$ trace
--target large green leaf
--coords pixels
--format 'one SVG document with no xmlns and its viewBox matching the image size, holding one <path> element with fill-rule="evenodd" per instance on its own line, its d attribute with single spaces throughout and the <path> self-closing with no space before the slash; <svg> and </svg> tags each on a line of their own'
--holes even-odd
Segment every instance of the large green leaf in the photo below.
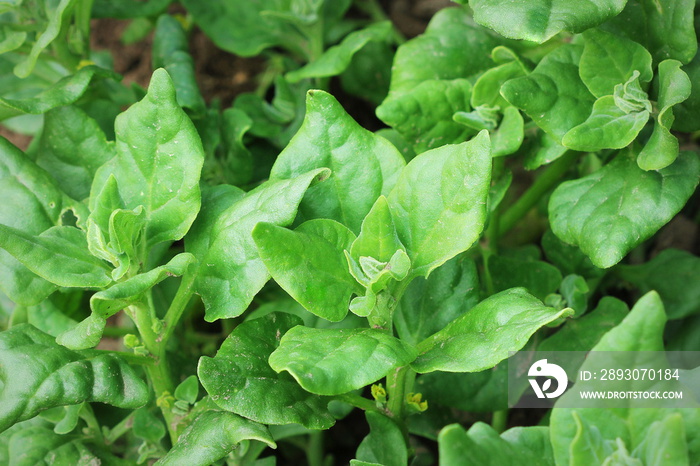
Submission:
<svg viewBox="0 0 700 466">
<path fill-rule="evenodd" d="M 494 65 L 489 55 L 494 47 L 498 46 L 503 40 L 485 29 L 475 24 L 465 9 L 459 8 L 446 8 L 437 12 L 432 18 L 424 34 L 404 43 L 398 48 L 393 64 L 390 88 L 390 94 L 407 92 L 425 81 L 435 80 L 449 80 L 472 77 Z"/>
<path fill-rule="evenodd" d="M 298 206 L 307 189 L 314 181 L 326 179 L 329 173 L 328 169 L 316 169 L 293 178 L 266 182 L 223 210 L 223 206 L 216 206 L 216 219 L 207 220 L 200 230 L 192 238 L 201 264 L 195 286 L 206 307 L 205 319 L 211 322 L 220 318 L 234 317 L 243 313 L 255 295 L 269 279 L 269 273 L 259 256 L 251 233 L 257 223 L 266 222 L 281 225 L 289 225 L 295 217 Z M 239 197 L 234 193 L 233 198 Z"/>
<path fill-rule="evenodd" d="M 488 465 L 525 464 L 545 466 L 554 466 L 554 459 L 551 446 L 548 438 L 550 428 L 542 426 L 518 427 L 509 430 L 500 435 L 490 426 L 481 422 L 477 422 L 467 431 L 461 426 L 455 423 L 446 427 L 439 434 L 438 443 L 440 458 L 440 466 L 467 466 Z"/>
<path fill-rule="evenodd" d="M 327 401 L 302 389 L 288 374 L 278 374 L 269 366 L 267 360 L 270 354 L 279 346 L 282 335 L 301 321 L 298 317 L 283 313 L 273 314 L 239 324 L 227 338 L 214 358 L 201 357 L 198 368 L 198 375 L 202 384 L 216 404 L 223 409 L 265 424 L 282 424 L 297 423 L 311 429 L 325 429 L 331 427 L 335 421 L 326 408 Z"/>
<path fill-rule="evenodd" d="M 636 246 L 651 236 L 674 216 L 683 206 L 697 186 L 700 176 L 700 161 L 695 153 L 684 152 L 672 166 L 658 171 L 642 171 L 629 153 L 621 153 L 609 164 L 592 174 L 579 179 L 562 183 L 552 194 L 549 205 L 549 216 L 553 232 L 565 242 L 576 245 L 590 258 L 594 265 L 605 269 L 614 265 Z"/>
<path fill-rule="evenodd" d="M 623 10 L 627 0 L 595 0 L 583 2 L 571 2 L 567 0 L 469 0 L 469 4 L 474 12 L 474 17 L 477 22 L 496 31 L 506 37 L 514 39 L 523 39 L 543 43 L 561 31 L 580 32 L 604 22 L 618 14 Z M 466 0 L 459 0 L 460 3 L 466 3 Z"/>
<path fill-rule="evenodd" d="M 456 122 L 452 118 L 455 113 L 461 111 L 469 111 L 472 85 L 467 79 L 439 80 L 435 79 L 424 81 L 413 88 L 404 92 L 391 94 L 376 110 L 377 116 L 385 123 L 395 129 L 411 142 L 417 153 L 447 144 L 460 143 L 475 131 Z"/>
<path fill-rule="evenodd" d="M 659 293 L 669 318 L 677 319 L 700 313 L 700 287 L 694 285 L 700 276 L 700 258 L 688 252 L 674 249 L 667 249 L 645 264 L 620 266 L 617 271 L 620 277 L 636 286 L 643 293 L 653 290 Z"/>
<path fill-rule="evenodd" d="M 401 173 L 400 177 L 388 198 L 389 204 L 399 237 L 411 260 L 413 276 L 427 276 L 431 271 L 459 253 L 468 249 L 478 238 L 483 228 L 486 215 L 486 203 L 490 182 L 491 169 L 490 142 L 487 131 L 483 131 L 471 141 L 456 145 L 448 145 L 423 153 L 412 160 Z"/>
<path fill-rule="evenodd" d="M 673 112 L 675 118 L 673 126 L 674 130 L 685 132 L 691 132 L 700 130 L 700 92 L 697 92 L 697 87 L 695 84 L 695 92 L 691 92 L 689 98 L 674 107 Z M 700 82 L 700 54 L 696 54 L 692 62 L 682 68 L 688 76 L 691 83 L 696 83 Z"/>
<path fill-rule="evenodd" d="M 542 129 L 559 142 L 570 129 L 584 122 L 591 113 L 594 97 L 579 76 L 579 63 L 583 50 L 581 45 L 568 44 L 558 47 L 543 58 L 532 73 L 527 76 L 516 78 L 506 82 L 501 89 L 502 96 L 513 105 L 525 111 L 535 122 Z"/>
<path fill-rule="evenodd" d="M 199 179 L 204 156 L 199 136 L 192 122 L 176 101 L 175 89 L 167 71 L 160 69 L 154 72 L 145 98 L 118 116 L 115 123 L 117 156 L 100 168 L 95 175 L 91 193 L 94 198 L 110 176 L 115 175 L 126 208 L 133 209 L 141 204 L 146 212 L 146 241 L 149 246 L 165 241 L 177 240 L 183 237 L 196 217 L 200 207 Z"/>
<path fill-rule="evenodd" d="M 0 393 L 0 432 L 17 422 L 31 418 L 46 409 L 63 405 L 76 404 L 86 401 L 107 403 L 121 408 L 134 409 L 144 405 L 148 399 L 148 389 L 132 368 L 117 356 L 96 351 L 88 352 L 75 352 L 58 345 L 52 337 L 27 324 L 21 324 L 0 334 L 0 366 L 2 370 L 2 389 Z"/>
<path fill-rule="evenodd" d="M 368 436 L 363 439 L 358 448 L 357 455 L 358 460 L 367 464 L 380 464 L 384 466 L 403 466 L 407 464 L 408 460 L 406 442 L 398 424 L 388 416 L 372 411 L 366 411 L 365 416 L 370 427 L 370 432 Z"/>
<path fill-rule="evenodd" d="M 34 164 L 26 155 L 5 139 L 0 137 L 0 214 L 0 224 L 17 229 L 29 235 L 38 235 L 58 223 L 62 212 L 67 208 L 67 200 L 49 174 Z M 39 303 L 54 290 L 56 286 L 32 272 L 4 250 L 0 250 L 0 287 L 15 302 L 30 305 Z"/>
<path fill-rule="evenodd" d="M 305 390 L 322 395 L 337 395 L 361 388 L 382 378 L 391 370 L 409 364 L 416 356 L 415 348 L 379 329 L 315 329 L 297 325 L 283 336 L 279 346 L 270 356 L 270 366 L 278 372 L 288 371 Z"/>
<path fill-rule="evenodd" d="M 659 440 L 657 454 L 666 449 L 658 422 L 667 423 L 668 428 L 675 424 L 673 431 L 677 433 L 676 445 L 680 442 L 684 448 L 673 454 L 689 459 L 688 464 L 696 464 L 700 459 L 700 411 L 695 409 L 647 408 L 559 408 L 555 407 L 552 411 L 550 434 L 557 464 L 568 464 L 580 448 L 579 444 L 585 440 L 590 446 L 585 449 L 594 448 L 604 454 L 597 464 L 602 464 L 607 454 L 614 454 L 605 450 L 605 446 L 616 445 L 620 456 L 619 447 L 620 443 L 635 455 L 639 455 L 646 461 L 642 464 L 671 464 L 667 463 L 647 463 L 655 454 L 649 450 L 649 444 Z M 621 351 L 625 352 L 664 351 L 663 332 L 666 318 L 661 300 L 656 293 L 650 292 L 639 300 L 621 323 L 604 335 L 592 351 Z M 600 390 L 600 381 L 578 382 L 582 391 L 588 386 L 592 390 Z M 594 370 L 598 367 L 588 367 L 586 362 L 580 370 Z M 668 415 L 683 418 L 669 420 Z M 565 393 L 559 401 L 566 399 Z M 678 423 L 684 426 L 679 428 Z"/>
<path fill-rule="evenodd" d="M 350 299 L 353 294 L 362 294 L 363 290 L 349 272 L 347 263 L 343 254 L 343 250 L 349 249 L 356 236 L 346 227 L 339 223 L 328 219 L 315 219 L 304 223 L 293 231 L 268 223 L 258 223 L 252 234 L 257 246 L 259 255 L 275 281 L 310 312 L 331 321 L 341 321 L 347 313 Z"/>
<path fill-rule="evenodd" d="M 235 414 L 223 411 L 208 410 L 197 417 L 180 436 L 177 443 L 169 451 L 165 456 L 154 464 L 161 465 L 167 465 L 186 464 L 192 466 L 208 466 L 225 457 L 235 449 L 245 440 L 256 440 L 265 443 L 272 448 L 276 448 L 276 444 L 265 426 L 241 417 Z"/>
<path fill-rule="evenodd" d="M 44 126 L 40 139 L 36 162 L 39 166 L 43 168 L 56 180 L 56 184 L 68 195 L 77 200 L 82 200 L 88 197 L 93 178 L 98 168 L 114 156 L 115 152 L 113 143 L 107 141 L 104 134 L 96 122 L 77 107 L 69 106 L 63 106 L 49 111 L 44 117 Z"/>
<path fill-rule="evenodd" d="M 394 323 L 398 333 L 402 340 L 412 344 L 416 344 L 444 327 L 450 322 L 466 312 L 477 304 L 479 300 L 479 281 L 475 262 L 461 257 L 456 257 L 435 270 L 428 278 L 419 277 L 412 281 L 404 294 L 394 315 Z"/>
<path fill-rule="evenodd" d="M 505 255 L 493 255 L 488 258 L 488 269 L 492 280 L 494 291 L 499 292 L 515 287 L 525 287 L 529 293 L 541 300 L 545 299 L 547 295 L 556 291 L 562 280 L 562 275 L 558 269 L 552 265 L 543 261 L 526 259 L 515 256 L 510 256 Z"/>
<path fill-rule="evenodd" d="M 52 227 L 37 236 L 33 236 L 11 227 L 0 225 L 0 246 L 12 255 L 30 270 L 50 282 L 60 286 L 86 288 L 107 286 L 112 280 L 108 272 L 108 268 L 104 262 L 90 254 L 85 233 L 77 228 L 66 226 L 60 226 Z"/>
<path fill-rule="evenodd" d="M 322 91 L 309 91 L 307 95 L 307 112 L 301 128 L 277 159 L 270 174 L 270 180 L 291 179 L 310 170 L 326 167 L 331 169 L 330 182 L 317 185 L 308 190 L 299 208 L 301 217 L 305 220 L 316 218 L 330 218 L 344 224 L 355 233 L 359 232 L 361 222 L 380 194 L 387 195 L 396 182 L 399 173 L 405 163 L 403 158 L 391 143 L 360 127 L 343 109 L 333 96 Z"/>
<path fill-rule="evenodd" d="M 449 372 L 476 372 L 493 367 L 502 360 L 508 357 L 509 352 L 518 351 L 525 345 L 532 334 L 541 327 L 560 318 L 571 315 L 573 311 L 569 309 L 559 310 L 545 306 L 522 288 L 514 288 L 491 296 L 466 313 L 454 320 L 441 330 L 423 341 L 417 347 L 420 356 L 410 365 L 420 374 L 439 370 Z"/>
</svg>

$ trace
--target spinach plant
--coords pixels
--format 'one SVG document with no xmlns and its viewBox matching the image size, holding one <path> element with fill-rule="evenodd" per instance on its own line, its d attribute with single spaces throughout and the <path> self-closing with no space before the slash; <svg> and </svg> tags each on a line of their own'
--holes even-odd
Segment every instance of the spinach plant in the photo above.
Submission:
<svg viewBox="0 0 700 466">
<path fill-rule="evenodd" d="M 0 139 L 0 464 L 292 464 L 413 465 L 434 464 L 698 464 L 699 409 L 574 409 L 555 406 L 544 418 L 508 409 L 506 359 L 516 351 L 700 351 L 697 244 L 684 250 L 666 246 L 674 227 L 697 237 L 700 110 L 697 22 L 693 0 L 471 1 L 436 12 L 424 33 L 406 41 L 373 0 L 211 2 L 48 0 L 0 3 L 0 63 L 4 84 L 0 115 L 7 127 L 35 135 L 26 152 Z M 195 24 L 220 48 L 244 57 L 262 56 L 267 63 L 257 93 L 242 94 L 228 107 L 203 97 L 187 39 Z M 131 18 L 128 34 L 133 38 L 153 30 L 153 71 L 148 88 L 122 86 L 106 55 L 89 50 L 90 18 Z M 366 129 L 347 113 L 345 103 L 362 97 L 385 127 Z M 347 453 L 333 432 L 359 429 Z"/>
</svg>

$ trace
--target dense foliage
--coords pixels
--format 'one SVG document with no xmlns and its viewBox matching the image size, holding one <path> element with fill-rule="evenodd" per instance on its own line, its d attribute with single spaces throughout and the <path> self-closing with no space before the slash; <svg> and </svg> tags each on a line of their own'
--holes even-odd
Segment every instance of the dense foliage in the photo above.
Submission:
<svg viewBox="0 0 700 466">
<path fill-rule="evenodd" d="M 8 0 L 0 2 L 0 118 L 6 128 L 33 136 L 24 152 L 0 136 L 0 433 L 0 463 L 11 465 L 139 464 L 236 465 L 310 464 L 395 465 L 555 465 L 694 465 L 700 463 L 700 409 L 553 409 L 547 412 L 508 410 L 506 358 L 518 350 L 579 351 L 700 351 L 700 260 L 697 256 L 700 205 L 694 193 L 700 179 L 700 63 L 694 0 L 467 0 L 436 12 L 423 34 L 406 40 L 374 0 L 181 0 Z M 241 94 L 229 105 L 202 97 L 187 36 L 197 28 L 228 53 L 265 60 L 257 92 Z M 90 36 L 95 17 L 130 20 L 124 39 L 134 41 L 153 32 L 152 75 L 147 89 L 122 84 L 108 53 L 90 50 Z M 373 112 L 384 127 L 364 129 L 344 108 Z"/>
</svg>

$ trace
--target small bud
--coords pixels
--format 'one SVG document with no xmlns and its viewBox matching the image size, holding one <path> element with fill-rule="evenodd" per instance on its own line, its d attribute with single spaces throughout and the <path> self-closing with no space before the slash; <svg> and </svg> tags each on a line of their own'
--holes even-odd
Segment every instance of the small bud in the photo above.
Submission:
<svg viewBox="0 0 700 466">
<path fill-rule="evenodd" d="M 409 393 L 406 397 L 407 404 L 410 411 L 414 413 L 418 413 L 426 411 L 428 408 L 428 404 L 427 400 L 422 402 L 422 395 L 419 393 Z"/>
</svg>

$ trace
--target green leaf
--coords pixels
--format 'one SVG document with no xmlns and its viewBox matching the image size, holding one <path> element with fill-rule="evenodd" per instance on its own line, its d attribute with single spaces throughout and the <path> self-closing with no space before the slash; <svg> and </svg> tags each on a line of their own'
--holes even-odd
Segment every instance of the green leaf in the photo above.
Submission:
<svg viewBox="0 0 700 466">
<path fill-rule="evenodd" d="M 458 424 L 453 424 L 442 429 L 438 437 L 438 444 L 441 466 L 501 464 L 535 464 L 545 466 L 554 466 L 554 459 L 551 447 L 548 440 L 549 428 L 543 426 L 517 427 L 509 430 L 500 435 L 490 426 L 482 422 L 477 422 L 467 431 Z"/>
<path fill-rule="evenodd" d="M 590 29 L 583 34 L 585 40 L 583 53 L 579 62 L 581 79 L 596 98 L 612 95 L 616 85 L 627 82 L 636 70 L 639 74 L 639 80 L 643 83 L 649 83 L 653 76 L 651 55 L 643 46 L 636 42 L 599 29 Z"/>
<path fill-rule="evenodd" d="M 326 429 L 332 426 L 335 421 L 326 408 L 327 401 L 302 389 L 288 374 L 278 374 L 268 365 L 267 358 L 279 346 L 282 335 L 302 321 L 297 317 L 287 314 L 279 313 L 244 322 L 236 327 L 223 343 L 214 358 L 206 357 L 199 358 L 198 374 L 200 381 L 215 403 L 223 409 L 262 423 L 279 425 L 297 423 L 311 429 Z"/>
<path fill-rule="evenodd" d="M 376 259 L 381 262 L 389 262 L 398 249 L 404 249 L 396 230 L 388 202 L 385 196 L 380 196 L 376 201 L 367 215 L 363 220 L 360 233 L 349 248 L 350 254 L 355 260 L 359 261 L 361 257 L 371 257 Z"/>
<path fill-rule="evenodd" d="M 496 157 L 508 155 L 515 153 L 523 143 L 524 137 L 524 120 L 518 109 L 512 106 L 508 106 L 504 111 L 500 124 L 497 130 L 493 132 L 491 136 L 492 156 Z"/>
<path fill-rule="evenodd" d="M 357 451 L 357 457 L 359 461 L 371 464 L 380 464 L 384 466 L 403 466 L 408 463 L 407 448 L 406 442 L 399 426 L 396 422 L 387 416 L 373 411 L 366 411 L 365 416 L 370 427 L 370 433 L 363 440 L 360 444 Z"/>
<path fill-rule="evenodd" d="M 493 255 L 488 258 L 488 269 L 491 275 L 495 293 L 515 287 L 524 287 L 534 296 L 543 301 L 548 294 L 555 292 L 562 280 L 562 276 L 558 269 L 550 264 L 539 260 L 524 260 L 517 257 L 510 257 L 506 255 Z"/>
<path fill-rule="evenodd" d="M 661 466 L 665 464 L 689 464 L 688 451 L 688 441 L 686 440 L 684 420 L 682 416 L 678 413 L 673 413 L 660 420 L 652 423 L 644 438 L 633 452 L 633 455 L 642 460 L 643 464 L 648 465 L 656 465 Z"/>
<path fill-rule="evenodd" d="M 631 283 L 643 293 L 653 290 L 658 292 L 664 304 L 669 319 L 678 319 L 700 313 L 700 288 L 693 286 L 689 286 L 700 274 L 700 258 L 688 252 L 674 249 L 666 249 L 647 263 L 636 265 L 622 265 L 616 270 L 620 278 Z"/>
<path fill-rule="evenodd" d="M 314 329 L 301 326 L 296 326 L 287 332 L 282 339 L 279 346 L 270 356 L 269 362 L 271 367 L 278 372 L 287 370 L 305 390 L 322 395 L 338 395 L 362 388 L 384 377 L 390 370 L 410 363 L 416 356 L 415 348 L 379 329 Z"/>
<path fill-rule="evenodd" d="M 183 237 L 196 217 L 200 207 L 199 180 L 204 154 L 199 137 L 190 119 L 176 102 L 173 84 L 167 72 L 161 69 L 154 71 L 148 92 L 142 101 L 134 105 L 118 116 L 115 123 L 117 156 L 100 168 L 96 173 L 92 189 L 92 196 L 96 196 L 98 191 L 106 182 L 110 175 L 114 175 L 118 182 L 120 194 L 127 209 L 133 209 L 140 205 L 144 206 L 147 220 L 145 234 L 145 239 L 149 247 L 160 242 L 177 240 Z"/>
<path fill-rule="evenodd" d="M 501 87 L 501 93 L 508 102 L 526 112 L 538 126 L 559 142 L 570 129 L 584 122 L 590 114 L 594 98 L 579 76 L 579 63 L 583 50 L 580 45 L 568 44 L 559 47 L 545 56 L 530 75 L 509 80 Z"/>
<path fill-rule="evenodd" d="M 641 0 L 639 1 L 629 1 L 622 13 L 602 26 L 604 28 L 616 34 L 622 34 L 644 46 L 652 55 L 656 64 L 666 59 L 675 59 L 687 64 L 696 53 L 698 45 L 694 25 L 694 0 Z"/>
<path fill-rule="evenodd" d="M 226 159 L 224 164 L 224 168 L 227 172 L 227 178 L 233 183 L 237 185 L 243 185 L 249 182 L 253 176 L 254 162 L 251 152 L 247 149 L 244 143 L 244 136 L 252 127 L 252 120 L 241 110 L 234 108 L 227 108 L 222 115 L 222 131 L 223 142 L 226 149 Z"/>
<path fill-rule="evenodd" d="M 477 270 L 474 261 L 459 257 L 450 260 L 430 274 L 428 278 L 419 277 L 412 281 L 404 294 L 394 315 L 394 321 L 398 334 L 402 340 L 414 345 L 446 326 L 447 324 L 466 312 L 477 304 L 479 299 L 479 283 Z"/>
<path fill-rule="evenodd" d="M 387 198 L 399 237 L 411 259 L 413 276 L 427 276 L 431 271 L 459 253 L 468 249 L 478 238 L 483 228 L 486 215 L 486 201 L 489 189 L 491 168 L 490 143 L 487 132 L 483 131 L 471 141 L 456 145 L 449 145 L 423 153 L 412 160 L 401 173 L 394 189 Z"/>
<path fill-rule="evenodd" d="M 508 357 L 509 352 L 518 351 L 525 345 L 532 334 L 542 326 L 573 313 L 570 309 L 558 310 L 544 306 L 539 300 L 530 295 L 523 288 L 515 288 L 494 295 L 481 302 L 468 312 L 455 319 L 440 331 L 421 342 L 417 347 L 419 356 L 411 365 L 416 372 L 425 373 L 439 370 L 449 372 L 476 372 L 493 367 L 502 360 Z"/>
<path fill-rule="evenodd" d="M 391 66 L 394 56 L 395 49 L 388 42 L 370 42 L 354 54 L 351 62 L 347 69 L 340 75 L 340 80 L 343 90 L 349 94 L 356 96 L 368 101 L 377 106 L 385 99 L 388 93 L 391 76 Z"/>
<path fill-rule="evenodd" d="M 467 11 L 461 8 L 446 8 L 437 12 L 432 18 L 424 34 L 406 42 L 398 48 L 393 64 L 390 88 L 390 94 L 407 92 L 425 81 L 464 79 L 474 76 L 492 67 L 493 63 L 490 57 L 490 52 L 504 40 L 474 23 Z"/>
<path fill-rule="evenodd" d="M 276 282 L 311 313 L 331 321 L 341 321 L 347 313 L 350 299 L 353 294 L 363 294 L 349 270 L 342 251 L 349 248 L 356 237 L 348 228 L 330 219 L 316 219 L 303 223 L 294 232 L 268 223 L 259 223 L 252 232 L 260 257 Z"/>
<path fill-rule="evenodd" d="M 271 180 L 251 191 L 217 215 L 215 220 L 209 220 L 212 229 L 203 228 L 194 239 L 201 264 L 195 284 L 197 291 L 201 296 L 206 308 L 205 320 L 210 321 L 242 314 L 257 293 L 269 279 L 268 271 L 259 256 L 251 232 L 258 222 L 267 222 L 282 226 L 290 224 L 295 217 L 299 203 L 307 189 L 314 181 L 327 179 L 330 172 L 326 169 L 316 169 L 291 179 Z M 202 240 L 200 235 L 209 238 Z"/>
<path fill-rule="evenodd" d="M 565 154 L 568 149 L 562 145 L 550 135 L 543 131 L 539 130 L 535 138 L 529 141 L 526 146 L 526 150 L 524 162 L 524 167 L 528 170 L 534 170 L 542 166 L 552 162 Z"/>
<path fill-rule="evenodd" d="M 374 23 L 363 29 L 350 33 L 344 38 L 340 44 L 329 48 L 321 55 L 317 58 L 301 68 L 287 73 L 286 78 L 289 82 L 294 83 L 304 79 L 335 76 L 340 74 L 348 68 L 354 55 L 367 44 L 372 41 L 387 41 L 391 36 L 393 31 L 391 22 L 387 21 Z"/>
<path fill-rule="evenodd" d="M 57 344 L 52 337 L 29 325 L 21 324 L 0 334 L 0 362 L 3 368 L 2 380 L 3 386 L 0 396 L 0 432 L 17 422 L 32 418 L 43 410 L 57 406 L 81 403 L 85 401 L 107 403 L 121 408 L 134 409 L 144 405 L 148 399 L 148 389 L 129 365 L 114 355 L 98 352 L 73 352 Z"/>
<path fill-rule="evenodd" d="M 60 188 L 71 197 L 77 200 L 85 200 L 89 195 L 93 178 L 98 168 L 115 155 L 114 144 L 108 141 L 96 122 L 81 110 L 72 106 L 64 106 L 48 111 L 44 117 L 44 126 L 40 139 L 36 162 L 39 166 L 43 168 L 53 177 Z"/>
<path fill-rule="evenodd" d="M 645 170 L 660 170 L 670 165 L 676 160 L 679 150 L 679 141 L 671 134 L 670 130 L 675 118 L 671 107 L 686 100 L 691 95 L 691 82 L 685 72 L 680 69 L 681 63 L 675 60 L 665 60 L 659 64 L 659 90 L 658 103 L 659 111 L 652 135 L 646 145 L 638 155 L 638 165 Z"/>
<path fill-rule="evenodd" d="M 616 105 L 615 99 L 611 94 L 598 99 L 594 104 L 592 112 L 586 121 L 570 130 L 563 136 L 562 144 L 571 149 L 582 151 L 594 152 L 604 149 L 620 149 L 629 145 L 637 136 L 649 119 L 650 111 L 646 110 L 627 112 Z"/>
<path fill-rule="evenodd" d="M 594 266 L 586 255 L 582 253 L 578 247 L 567 244 L 560 240 L 549 228 L 542 237 L 542 248 L 548 261 L 559 268 L 563 275 L 579 274 L 587 278 L 599 277 L 604 271 Z"/>
<path fill-rule="evenodd" d="M 503 109 L 508 106 L 508 102 L 501 96 L 500 91 L 502 85 L 509 80 L 527 75 L 529 71 L 519 60 L 514 60 L 489 69 L 482 74 L 474 84 L 471 96 L 471 106 L 475 108 L 480 106 L 499 107 Z"/>
<path fill-rule="evenodd" d="M 270 180 L 291 179 L 310 170 L 327 167 L 332 170 L 329 182 L 316 185 L 308 190 L 299 208 L 302 219 L 329 218 L 344 224 L 354 232 L 358 232 L 362 221 L 379 195 L 387 195 L 396 182 L 399 173 L 405 164 L 403 158 L 391 143 L 360 127 L 343 109 L 333 96 L 322 91 L 309 91 L 307 95 L 307 112 L 302 126 L 290 143 L 277 158 L 270 175 Z"/>
<path fill-rule="evenodd" d="M 620 261 L 628 252 L 652 235 L 673 217 L 683 206 L 697 186 L 700 175 L 700 164 L 696 155 L 692 153 L 683 153 L 675 163 L 663 170 L 646 172 L 640 169 L 632 158 L 626 153 L 620 153 L 614 160 L 597 172 L 579 179 L 562 183 L 551 196 L 549 206 L 549 216 L 553 232 L 565 242 L 576 245 L 590 258 L 594 265 L 603 268 L 608 268 Z"/>
<path fill-rule="evenodd" d="M 26 313 L 27 318 L 26 322 L 33 325 L 43 332 L 53 336 L 56 336 L 74 327 L 78 323 L 68 315 L 70 310 L 66 308 L 65 304 L 55 299 L 54 300 L 53 296 L 34 306 L 27 306 Z"/>
<path fill-rule="evenodd" d="M 154 464 L 159 465 L 184 464 L 195 466 L 208 466 L 224 458 L 235 449 L 245 440 L 256 440 L 264 443 L 272 448 L 276 448 L 276 444 L 267 428 L 260 424 L 243 418 L 235 414 L 221 411 L 209 410 L 199 415 L 183 433 L 168 454 Z"/>
<path fill-rule="evenodd" d="M 654 439 L 644 440 L 650 433 L 655 432 L 655 437 L 663 443 L 657 422 L 676 424 L 678 420 L 664 421 L 669 416 L 680 416 L 685 429 L 676 430 L 678 436 L 676 445 L 682 442 L 684 430 L 688 448 L 687 453 L 689 464 L 696 464 L 700 458 L 700 443 L 696 442 L 700 431 L 700 412 L 694 409 L 646 408 L 559 408 L 555 407 L 552 411 L 550 434 L 557 464 L 568 464 L 572 458 L 572 449 L 579 441 L 578 436 L 585 435 L 594 429 L 582 429 L 581 426 L 595 426 L 597 439 L 593 438 L 593 445 L 605 442 L 609 444 L 620 443 L 630 451 L 639 453 L 647 450 L 648 445 L 637 449 L 643 442 L 647 443 Z M 664 350 L 663 333 L 666 318 L 661 300 L 656 292 L 650 292 L 641 298 L 620 324 L 606 333 L 592 351 L 621 351 L 627 354 L 631 352 L 660 351 Z M 599 389 L 599 381 L 584 382 L 580 381 L 576 384 L 588 384 L 592 390 Z M 595 369 L 584 364 L 580 370 Z M 567 398 L 565 393 L 560 400 Z"/>
<path fill-rule="evenodd" d="M 0 136 L 0 199 L 0 224 L 20 230 L 29 235 L 38 235 L 53 226 L 59 223 L 61 215 L 70 206 L 70 202 L 60 190 L 48 173 L 34 164 L 26 155 L 5 139 Z M 39 303 L 55 289 L 55 285 L 33 273 L 4 250 L 0 250 L 0 286 L 10 299 L 21 304 L 30 305 Z"/>
<path fill-rule="evenodd" d="M 547 338 L 538 345 L 537 351 L 590 351 L 600 340 L 603 335 L 620 323 L 629 312 L 627 305 L 623 302 L 615 298 L 607 296 L 602 298 L 595 309 L 579 318 L 569 320 L 555 333 Z"/>
<path fill-rule="evenodd" d="M 194 61 L 190 54 L 186 32 L 179 21 L 172 16 L 165 14 L 158 18 L 153 39 L 153 69 L 164 68 L 172 78 L 176 92 L 178 104 L 182 107 L 190 110 L 197 115 L 203 114 L 206 109 L 206 104 L 199 90 L 195 77 Z"/>
<path fill-rule="evenodd" d="M 400 93 L 390 94 L 376 110 L 378 118 L 401 133 L 407 140 L 411 141 L 416 152 L 420 153 L 430 149 L 444 145 L 462 142 L 470 135 L 475 134 L 473 130 L 453 121 L 452 115 L 456 112 L 469 110 L 472 85 L 465 79 L 456 79 L 452 80 L 427 80 L 404 92 Z"/>
<path fill-rule="evenodd" d="M 199 381 L 195 375 L 191 375 L 178 385 L 175 390 L 174 395 L 176 399 L 185 401 L 193 405 L 197 401 L 199 393 Z"/>
<path fill-rule="evenodd" d="M 101 288 L 110 284 L 111 280 L 106 266 L 102 261 L 91 255 L 88 249 L 86 236 L 83 231 L 73 227 L 61 226 L 52 227 L 38 236 L 33 236 L 11 227 L 0 225 L 0 246 L 12 255 L 29 269 L 46 280 L 59 286 L 88 288 L 93 287 Z"/>
<path fill-rule="evenodd" d="M 604 22 L 620 13 L 623 9 L 627 0 L 596 0 L 572 3 L 566 0 L 469 0 L 469 4 L 474 12 L 474 19 L 480 24 L 496 31 L 506 37 L 513 39 L 523 39 L 543 43 L 561 31 L 580 32 Z M 466 3 L 466 0 L 460 0 L 460 3 Z"/>
<path fill-rule="evenodd" d="M 414 390 L 421 393 L 429 403 L 431 409 L 437 405 L 472 412 L 492 412 L 496 410 L 508 409 L 508 376 L 507 365 L 504 360 L 493 368 L 478 372 L 462 373 L 437 371 L 422 375 L 417 378 Z"/>
<path fill-rule="evenodd" d="M 58 343 L 71 349 L 77 350 L 90 348 L 96 346 L 100 340 L 108 317 L 129 306 L 142 300 L 146 292 L 169 276 L 179 276 L 184 274 L 190 265 L 196 262 L 194 255 L 187 253 L 181 253 L 172 258 L 168 263 L 115 284 L 105 290 L 100 291 L 90 296 L 90 306 L 93 313 L 74 328 L 60 335 L 57 339 Z"/>
<path fill-rule="evenodd" d="M 684 101 L 676 105 L 673 110 L 675 118 L 673 125 L 674 130 L 685 132 L 691 132 L 700 130 L 700 92 L 697 92 L 697 86 L 695 86 L 696 92 L 691 92 L 690 96 Z M 696 54 L 692 62 L 682 68 L 689 77 L 691 83 L 695 83 L 700 82 L 700 54 Z"/>
<path fill-rule="evenodd" d="M 135 411 L 132 427 L 133 434 L 137 437 L 157 444 L 166 434 L 166 429 L 162 421 L 146 408 L 141 408 Z"/>
</svg>

